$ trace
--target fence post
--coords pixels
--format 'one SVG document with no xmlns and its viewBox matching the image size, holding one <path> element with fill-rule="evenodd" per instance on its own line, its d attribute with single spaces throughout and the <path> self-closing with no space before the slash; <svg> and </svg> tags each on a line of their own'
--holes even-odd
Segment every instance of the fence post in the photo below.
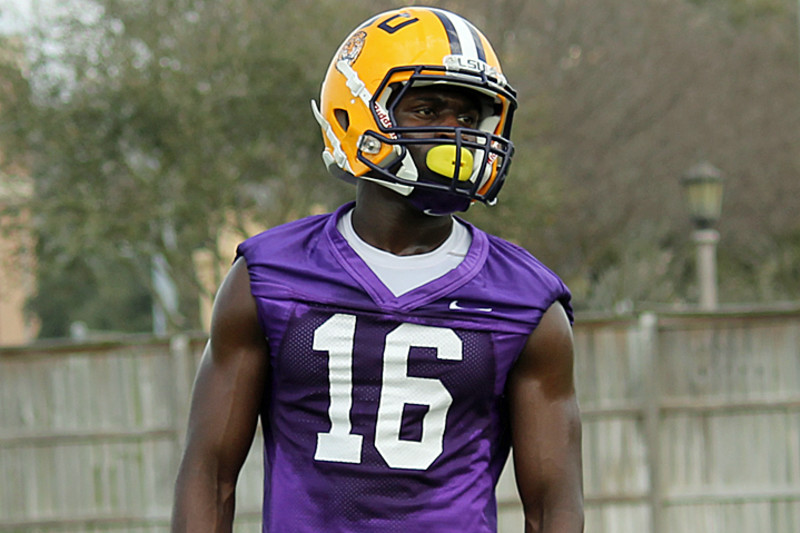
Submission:
<svg viewBox="0 0 800 533">
<path fill-rule="evenodd" d="M 665 533 L 663 514 L 663 492 L 661 476 L 661 455 L 660 436 L 661 416 L 660 407 L 661 399 L 660 376 L 660 369 L 658 353 L 658 316 L 650 311 L 640 315 L 638 326 L 640 341 L 640 348 L 645 370 L 643 395 L 645 438 L 647 449 L 647 465 L 650 486 L 648 500 L 651 511 L 651 533 Z"/>
</svg>

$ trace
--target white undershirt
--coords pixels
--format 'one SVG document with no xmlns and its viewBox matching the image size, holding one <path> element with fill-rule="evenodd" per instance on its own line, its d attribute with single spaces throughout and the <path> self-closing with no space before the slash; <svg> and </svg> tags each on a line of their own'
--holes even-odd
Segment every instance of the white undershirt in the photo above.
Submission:
<svg viewBox="0 0 800 533">
<path fill-rule="evenodd" d="M 353 228 L 352 219 L 352 210 L 344 213 L 337 223 L 337 228 L 351 247 L 395 296 L 399 296 L 438 278 L 455 268 L 460 264 L 468 252 L 472 239 L 471 234 L 464 224 L 455 219 L 450 236 L 437 248 L 427 253 L 405 256 L 399 256 L 372 246 L 359 237 Z"/>
</svg>

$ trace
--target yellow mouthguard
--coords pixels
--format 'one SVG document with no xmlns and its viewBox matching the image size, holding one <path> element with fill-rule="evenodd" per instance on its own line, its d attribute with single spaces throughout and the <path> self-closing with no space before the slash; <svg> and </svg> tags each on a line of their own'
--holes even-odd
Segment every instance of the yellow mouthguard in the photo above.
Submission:
<svg viewBox="0 0 800 533">
<path fill-rule="evenodd" d="M 458 181 L 465 181 L 469 179 L 472 173 L 473 165 L 473 156 L 471 152 L 465 148 L 461 148 L 460 167 L 456 175 L 455 171 L 457 147 L 454 145 L 441 145 L 431 148 L 428 152 L 426 158 L 426 165 L 433 171 L 439 174 L 449 177 L 453 177 L 457 175 Z"/>
</svg>

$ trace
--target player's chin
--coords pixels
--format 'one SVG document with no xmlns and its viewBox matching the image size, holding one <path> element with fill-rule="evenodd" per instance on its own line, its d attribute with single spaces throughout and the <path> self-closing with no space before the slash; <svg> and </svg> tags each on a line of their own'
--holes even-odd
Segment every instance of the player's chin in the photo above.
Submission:
<svg viewBox="0 0 800 533">
<path fill-rule="evenodd" d="M 457 212 L 463 212 L 467 210 L 471 204 L 470 198 L 466 196 L 448 191 L 421 187 L 416 187 L 408 197 L 408 201 L 418 210 L 433 216 L 443 216 L 450 215 Z M 442 184 L 447 185 L 447 178 L 440 177 L 445 180 Z"/>
</svg>

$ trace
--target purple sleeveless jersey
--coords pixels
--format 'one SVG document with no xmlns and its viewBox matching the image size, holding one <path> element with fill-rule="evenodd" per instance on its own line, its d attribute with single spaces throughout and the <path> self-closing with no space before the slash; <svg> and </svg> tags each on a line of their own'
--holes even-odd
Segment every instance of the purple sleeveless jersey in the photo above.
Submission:
<svg viewBox="0 0 800 533">
<path fill-rule="evenodd" d="M 310 217 L 266 231 L 242 243 L 237 252 L 246 259 L 260 320 L 270 346 L 271 379 L 262 418 L 265 441 L 264 531 L 275 533 L 453 532 L 472 533 L 496 531 L 495 485 L 509 452 L 509 433 L 504 392 L 507 376 L 528 336 L 552 302 L 561 301 L 571 318 L 570 294 L 559 278 L 526 251 L 469 225 L 473 240 L 468 255 L 457 268 L 438 279 L 396 298 L 359 258 L 336 229 L 336 221 L 350 203 L 332 214 Z"/>
</svg>

